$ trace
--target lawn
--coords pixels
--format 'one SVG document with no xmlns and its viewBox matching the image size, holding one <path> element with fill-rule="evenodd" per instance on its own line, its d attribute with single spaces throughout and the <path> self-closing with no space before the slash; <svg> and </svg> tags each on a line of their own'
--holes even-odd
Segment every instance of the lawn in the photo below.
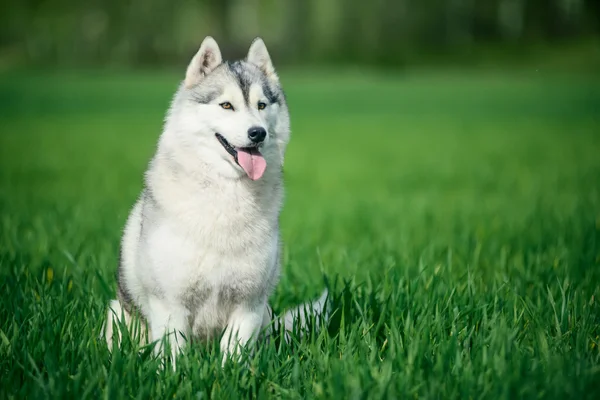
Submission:
<svg viewBox="0 0 600 400">
<path fill-rule="evenodd" d="M 286 200 L 281 222 L 285 243 L 282 279 L 272 299 L 276 311 L 311 298 L 329 284 L 336 313 L 326 329 L 288 345 L 273 342 L 261 345 L 247 363 L 220 365 L 217 345 L 194 343 L 179 358 L 177 371 L 158 369 L 159 360 L 132 344 L 112 355 L 97 337 L 108 300 L 114 298 L 119 239 L 127 214 L 141 188 L 143 172 L 155 146 L 166 107 L 180 76 L 173 73 L 16 73 L 0 76 L 0 280 L 0 398 L 235 398 L 239 397 L 326 398 L 600 398 L 600 78 L 539 72 L 441 72 L 393 74 L 281 72 L 291 110 L 293 134 L 285 163 Z"/>
</svg>

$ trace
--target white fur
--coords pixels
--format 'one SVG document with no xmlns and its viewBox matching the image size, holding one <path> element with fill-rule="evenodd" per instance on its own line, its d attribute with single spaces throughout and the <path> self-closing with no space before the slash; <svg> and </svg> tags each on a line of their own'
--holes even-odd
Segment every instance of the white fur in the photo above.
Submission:
<svg viewBox="0 0 600 400">
<path fill-rule="evenodd" d="M 154 156 L 145 175 L 146 188 L 133 208 L 126 225 L 121 245 L 122 250 L 119 280 L 133 306 L 138 309 L 148 324 L 150 341 L 159 341 L 169 333 L 174 354 L 185 342 L 184 337 L 212 338 L 224 331 L 220 345 L 224 354 L 238 354 L 239 348 L 254 341 L 260 331 L 271 323 L 272 315 L 267 300 L 278 280 L 280 269 L 279 250 L 280 246 L 279 217 L 283 202 L 282 165 L 289 136 L 289 117 L 283 96 L 280 103 L 269 104 L 264 111 L 253 106 L 266 97 L 259 83 L 250 85 L 247 107 L 239 85 L 229 77 L 221 63 L 220 51 L 214 39 L 207 37 L 191 62 L 184 82 L 174 99 Z M 247 129 L 252 126 L 264 126 L 268 135 L 260 150 L 268 165 L 263 177 L 256 181 L 251 181 L 215 137 L 217 131 L 236 147 L 248 146 Z M 257 67 L 271 84 L 278 87 L 279 83 L 264 43 L 259 39 L 252 44 L 248 57 L 248 70 L 254 74 Z M 103 332 L 110 348 L 113 337 L 113 323 L 125 315 L 125 323 L 130 324 L 131 317 L 119 300 L 112 300 Z M 217 87 L 221 94 L 206 105 L 189 100 L 196 93 L 204 94 Z M 289 330 L 295 317 L 305 318 L 301 309 L 289 312 L 284 318 L 284 326 Z M 224 110 L 219 104 L 230 101 L 236 111 Z M 314 306 L 323 309 L 323 297 Z"/>
</svg>

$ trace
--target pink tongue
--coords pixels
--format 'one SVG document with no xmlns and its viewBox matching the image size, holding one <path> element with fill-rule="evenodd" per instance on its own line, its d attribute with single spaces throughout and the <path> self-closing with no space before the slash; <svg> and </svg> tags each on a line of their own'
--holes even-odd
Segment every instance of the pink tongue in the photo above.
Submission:
<svg viewBox="0 0 600 400">
<path fill-rule="evenodd" d="M 237 160 L 238 164 L 242 167 L 247 174 L 249 178 L 253 180 L 257 180 L 261 178 L 266 168 L 266 162 L 264 158 L 261 154 L 257 149 L 245 148 L 237 148 Z"/>
</svg>

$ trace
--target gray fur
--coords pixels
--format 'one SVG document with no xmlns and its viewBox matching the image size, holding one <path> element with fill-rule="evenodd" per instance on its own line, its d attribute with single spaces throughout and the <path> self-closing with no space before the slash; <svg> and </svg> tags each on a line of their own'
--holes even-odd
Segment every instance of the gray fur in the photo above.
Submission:
<svg viewBox="0 0 600 400">
<path fill-rule="evenodd" d="M 208 104 L 212 102 L 218 97 L 221 95 L 221 92 L 215 89 L 216 90 L 202 90 L 192 91 L 191 94 L 192 99 L 198 103 L 203 104 Z"/>
<path fill-rule="evenodd" d="M 201 281 L 192 283 L 180 296 L 181 301 L 186 308 L 193 314 L 198 312 L 199 308 L 203 306 L 210 297 L 212 295 L 213 289 L 211 286 Z"/>
</svg>

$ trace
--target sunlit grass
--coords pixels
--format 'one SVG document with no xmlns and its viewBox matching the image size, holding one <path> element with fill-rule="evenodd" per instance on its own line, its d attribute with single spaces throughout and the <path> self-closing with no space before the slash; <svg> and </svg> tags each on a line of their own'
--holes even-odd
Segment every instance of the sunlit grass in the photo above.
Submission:
<svg viewBox="0 0 600 400">
<path fill-rule="evenodd" d="M 119 75 L 17 75 L 0 78 L 0 262 L 3 293 L 0 303 L 0 393 L 2 397 L 29 398 L 138 398 L 274 396 L 287 398 L 432 397 L 442 398 L 593 397 L 600 396 L 600 244 L 600 81 L 585 76 L 413 74 L 403 76 L 282 74 L 292 114 L 293 137 L 285 164 L 287 196 L 282 222 L 285 244 L 283 278 L 271 300 L 278 311 L 317 295 L 328 281 L 337 312 L 326 330 L 286 346 L 276 341 L 260 346 L 247 364 L 221 366 L 216 344 L 193 343 L 178 360 L 178 369 L 157 372 L 160 361 L 128 342 L 123 351 L 110 355 L 104 343 L 96 340 L 108 300 L 114 297 L 118 244 L 125 218 L 141 187 L 142 173 L 152 153 L 177 76 L 165 74 Z"/>
</svg>

